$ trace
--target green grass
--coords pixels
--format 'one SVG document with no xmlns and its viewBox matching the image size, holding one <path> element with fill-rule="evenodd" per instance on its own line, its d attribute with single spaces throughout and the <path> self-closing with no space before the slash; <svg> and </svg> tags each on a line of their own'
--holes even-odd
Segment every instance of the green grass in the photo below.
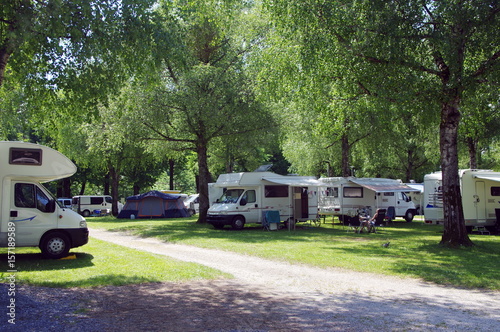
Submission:
<svg viewBox="0 0 500 332">
<path fill-rule="evenodd" d="M 112 231 L 122 231 L 145 237 L 155 237 L 164 241 L 193 245 L 198 247 L 219 249 L 252 255 L 270 259 L 310 265 L 324 268 L 333 267 L 405 277 L 413 277 L 436 283 L 472 288 L 500 290 L 499 268 L 497 263 L 500 256 L 500 236 L 469 235 L 476 245 L 471 248 L 451 249 L 439 246 L 442 233 L 442 225 L 427 225 L 418 219 L 411 223 L 396 222 L 395 226 L 387 227 L 374 234 L 360 234 L 348 232 L 338 224 L 332 226 L 331 222 L 317 227 L 311 226 L 299 227 L 294 231 L 263 231 L 261 227 L 248 225 L 241 231 L 234 231 L 229 228 L 215 230 L 210 225 L 196 224 L 196 218 L 154 220 L 125 220 L 108 217 L 88 218 L 89 226 Z M 381 246 L 389 240 L 391 245 L 387 248 Z"/>
<path fill-rule="evenodd" d="M 93 287 L 105 285 L 120 285 L 155 282 L 172 281 L 177 282 L 201 279 L 213 279 L 230 276 L 214 269 L 197 264 L 177 261 L 164 256 L 147 253 L 91 238 L 87 245 L 70 250 L 70 254 L 76 254 L 76 259 L 51 260 L 42 258 L 40 252 L 37 248 L 16 248 L 15 252 L 16 278 L 16 283 L 23 283 L 40 286 L 68 288 L 66 287 Z M 0 259 L 1 263 L 0 282 L 7 282 L 3 279 L 11 275 L 7 272 L 7 249 L 0 247 Z"/>
</svg>

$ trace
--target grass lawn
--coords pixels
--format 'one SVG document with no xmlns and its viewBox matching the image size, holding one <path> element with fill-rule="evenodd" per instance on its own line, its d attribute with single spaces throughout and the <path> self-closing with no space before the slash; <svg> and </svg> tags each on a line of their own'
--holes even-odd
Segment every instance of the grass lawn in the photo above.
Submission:
<svg viewBox="0 0 500 332">
<path fill-rule="evenodd" d="M 500 284 L 498 260 L 500 256 L 500 236 L 469 235 L 476 246 L 471 248 L 450 249 L 439 246 L 442 233 L 442 225 L 427 225 L 417 218 L 413 223 L 398 221 L 392 226 L 380 229 L 378 233 L 360 234 L 348 232 L 339 224 L 332 225 L 331 220 L 320 227 L 308 226 L 298 226 L 296 230 L 263 231 L 261 227 L 248 225 L 241 231 L 234 231 L 230 228 L 216 230 L 210 225 L 196 224 L 196 218 L 131 220 L 109 217 L 87 218 L 89 227 L 117 231 L 122 231 L 145 237 L 155 237 L 165 241 L 237 252 L 271 259 L 311 265 L 324 268 L 337 267 L 361 271 L 408 277 L 419 278 L 436 283 L 464 287 L 500 290 Z M 86 252 L 91 248 L 84 246 L 77 251 Z M 389 241 L 390 245 L 386 248 L 381 245 Z"/>
<path fill-rule="evenodd" d="M 214 269 L 197 264 L 177 261 L 164 256 L 147 253 L 91 238 L 85 246 L 72 249 L 70 255 L 75 254 L 77 259 L 67 259 L 57 260 L 43 259 L 38 248 L 16 248 L 15 252 L 16 278 L 16 283 L 25 283 L 38 286 L 59 287 L 92 287 L 106 285 L 122 285 L 140 283 L 170 281 L 183 281 L 201 279 L 213 279 L 228 275 Z M 0 247 L 0 282 L 7 282 L 3 279 L 7 277 L 12 273 L 7 273 L 7 249 Z"/>
</svg>

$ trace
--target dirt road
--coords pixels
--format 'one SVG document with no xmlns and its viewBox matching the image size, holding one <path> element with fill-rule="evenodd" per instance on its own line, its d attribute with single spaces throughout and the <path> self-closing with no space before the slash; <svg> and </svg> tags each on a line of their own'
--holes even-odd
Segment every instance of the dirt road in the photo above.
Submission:
<svg viewBox="0 0 500 332">
<path fill-rule="evenodd" d="M 500 293 L 444 287 L 412 279 L 404 279 L 336 269 L 322 269 L 273 261 L 227 252 L 166 243 L 153 239 L 148 239 L 92 229 L 91 236 L 100 239 L 142 250 L 212 267 L 233 275 L 235 279 L 194 282 L 187 284 L 168 283 L 104 288 L 96 290 L 96 300 L 91 303 L 95 308 L 92 315 L 119 329 L 135 330 L 139 328 L 154 331 L 338 331 L 493 331 L 500 330 Z"/>
</svg>

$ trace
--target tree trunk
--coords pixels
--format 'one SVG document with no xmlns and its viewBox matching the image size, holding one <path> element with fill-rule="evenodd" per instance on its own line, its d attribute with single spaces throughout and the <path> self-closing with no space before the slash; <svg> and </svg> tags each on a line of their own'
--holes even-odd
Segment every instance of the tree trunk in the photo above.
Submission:
<svg viewBox="0 0 500 332">
<path fill-rule="evenodd" d="M 470 161 L 469 162 L 469 167 L 472 169 L 476 169 L 478 168 L 477 155 L 477 140 L 476 140 L 471 137 L 467 137 L 467 142 L 469 154 Z"/>
<path fill-rule="evenodd" d="M 351 174 L 351 171 L 349 167 L 349 159 L 350 147 L 347 133 L 343 133 L 341 140 L 341 152 L 342 156 L 341 165 L 342 175 L 343 177 L 347 177 L 351 175 L 354 176 L 354 174 Z"/>
<path fill-rule="evenodd" d="M 444 223 L 444 232 L 440 244 L 452 247 L 467 246 L 472 246 L 473 244 L 469 238 L 466 230 L 460 189 L 460 185 L 458 165 L 458 127 L 460 119 L 459 105 L 460 99 L 457 93 L 447 101 L 443 103 L 441 113 L 440 136 L 441 165 L 442 171 Z"/>
<path fill-rule="evenodd" d="M 207 160 L 207 144 L 204 142 L 199 142 L 197 145 L 198 167 L 199 169 L 199 217 L 197 223 L 206 223 L 207 219 L 207 212 L 209 208 L 208 183 L 210 176 Z"/>
<path fill-rule="evenodd" d="M 110 166 L 109 167 L 109 173 L 111 192 L 111 196 L 113 200 L 112 203 L 112 215 L 117 217 L 118 213 L 118 197 L 119 177 L 119 173 L 114 167 Z"/>
<path fill-rule="evenodd" d="M 175 189 L 174 184 L 174 178 L 175 166 L 175 162 L 173 159 L 169 159 L 169 190 L 173 190 Z"/>
</svg>

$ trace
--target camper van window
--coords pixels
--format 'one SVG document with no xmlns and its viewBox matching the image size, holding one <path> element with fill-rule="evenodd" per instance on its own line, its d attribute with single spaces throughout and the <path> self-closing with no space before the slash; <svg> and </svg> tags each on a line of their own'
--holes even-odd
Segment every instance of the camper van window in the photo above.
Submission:
<svg viewBox="0 0 500 332">
<path fill-rule="evenodd" d="M 42 150 L 40 149 L 13 148 L 10 148 L 9 162 L 10 164 L 25 165 L 31 165 L 38 166 L 42 164 Z"/>
<path fill-rule="evenodd" d="M 255 203 L 256 201 L 256 195 L 255 190 L 247 190 L 243 196 L 242 199 L 245 199 L 247 203 Z"/>
<path fill-rule="evenodd" d="M 37 206 L 38 209 L 43 212 L 54 212 L 52 211 L 51 210 L 50 204 L 50 199 L 38 188 L 36 188 L 36 192 Z"/>
<path fill-rule="evenodd" d="M 108 196 L 106 196 L 105 199 L 106 202 L 111 204 L 112 202 L 112 197 Z"/>
<path fill-rule="evenodd" d="M 35 188 L 33 184 L 17 183 L 15 185 L 15 206 L 18 207 L 31 208 L 35 208 L 35 201 L 34 196 L 35 198 L 34 190 Z"/>
<path fill-rule="evenodd" d="M 326 191 L 326 196 L 329 197 L 339 197 L 339 188 L 337 187 L 328 187 Z"/>
<path fill-rule="evenodd" d="M 500 187 L 491 187 L 491 196 L 500 196 Z"/>
<path fill-rule="evenodd" d="M 90 204 L 95 205 L 102 204 L 104 200 L 103 201 L 103 197 L 90 197 Z"/>
<path fill-rule="evenodd" d="M 344 187 L 343 193 L 343 197 L 348 198 L 362 198 L 363 196 L 363 188 L 361 187 Z"/>
<path fill-rule="evenodd" d="M 265 197 L 288 197 L 288 186 L 281 186 L 277 185 L 279 186 L 265 186 Z"/>
<path fill-rule="evenodd" d="M 219 200 L 220 203 L 236 203 L 243 192 L 243 189 L 229 189 L 227 190 L 226 190 Z"/>
<path fill-rule="evenodd" d="M 383 195 L 386 196 L 394 196 L 394 192 L 384 192 Z"/>
</svg>

